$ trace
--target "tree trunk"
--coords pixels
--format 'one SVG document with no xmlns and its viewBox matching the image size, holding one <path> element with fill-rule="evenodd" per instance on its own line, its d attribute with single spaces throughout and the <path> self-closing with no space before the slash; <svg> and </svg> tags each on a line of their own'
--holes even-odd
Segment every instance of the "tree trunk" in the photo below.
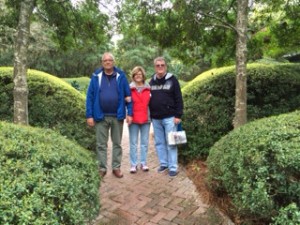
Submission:
<svg viewBox="0 0 300 225">
<path fill-rule="evenodd" d="M 247 8 L 248 6 L 248 0 L 237 0 L 238 8 L 237 21 L 236 28 L 237 32 L 236 53 L 236 89 L 235 110 L 235 114 L 233 122 L 234 129 L 239 127 L 243 125 L 247 122 L 247 74 L 246 70 L 247 60 L 247 38 L 248 12 Z"/>
<path fill-rule="evenodd" d="M 14 84 L 14 88 L 13 92 L 14 98 L 14 123 L 28 125 L 28 97 L 27 74 L 27 52 L 29 39 L 30 27 L 30 19 L 34 6 L 35 0 L 25 0 L 20 2 L 20 12 L 18 26 L 16 34 L 15 42 L 14 59 L 14 79 L 13 77 Z"/>
</svg>

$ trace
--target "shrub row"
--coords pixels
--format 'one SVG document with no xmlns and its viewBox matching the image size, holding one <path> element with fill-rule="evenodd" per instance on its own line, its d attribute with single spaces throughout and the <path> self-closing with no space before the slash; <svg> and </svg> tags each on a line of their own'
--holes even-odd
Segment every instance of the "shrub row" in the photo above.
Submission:
<svg viewBox="0 0 300 225">
<path fill-rule="evenodd" d="M 233 129 L 232 123 L 234 115 L 235 93 L 235 68 L 232 66 L 212 70 L 205 72 L 186 85 L 182 90 L 185 108 L 183 119 L 183 128 L 187 131 L 188 143 L 180 153 L 182 159 L 188 160 L 194 158 L 206 158 L 209 153 L 210 147 L 223 136 Z M 248 79 L 247 83 L 248 89 L 247 97 L 248 109 L 248 120 L 251 121 L 256 119 L 284 113 L 292 111 L 300 107 L 300 64 L 275 64 L 271 65 L 259 64 L 250 64 L 247 68 Z"/>
<path fill-rule="evenodd" d="M 50 128 L 60 133 L 60 134 L 78 142 L 82 146 L 87 149 L 94 150 L 95 146 L 95 137 L 93 129 L 89 129 L 86 124 L 85 115 L 85 97 L 76 90 L 70 85 L 61 79 L 39 71 L 33 70 L 28 70 L 28 80 L 27 78 L 29 92 L 28 99 L 29 124 L 36 127 Z M 0 67 L 0 100 L 1 104 L 0 109 L 0 115 L 1 119 L 12 123 L 13 117 L 13 68 L 9 67 Z"/>
<path fill-rule="evenodd" d="M 0 192 L 0 224 L 33 224 L 37 225 L 48 224 L 86 224 L 86 222 L 91 220 L 99 213 L 99 203 L 98 199 L 99 179 L 97 169 L 97 164 L 94 158 L 94 154 L 55 132 L 51 130 L 21 126 L 16 125 L 4 122 L 0 122 Z"/>
<path fill-rule="evenodd" d="M 256 218 L 262 224 L 268 224 L 273 217 L 274 224 L 300 224 L 300 116 L 300 110 L 295 112 L 257 120 L 247 124 L 231 132 L 219 140 L 210 150 L 210 154 L 207 159 L 209 171 L 209 184 L 213 191 L 220 195 L 226 193 L 231 197 L 236 212 L 239 216 L 249 218 Z"/>
<path fill-rule="evenodd" d="M 90 80 L 90 78 L 86 77 L 78 77 L 74 78 L 61 78 L 68 83 L 77 90 L 85 96 L 87 91 Z"/>
</svg>

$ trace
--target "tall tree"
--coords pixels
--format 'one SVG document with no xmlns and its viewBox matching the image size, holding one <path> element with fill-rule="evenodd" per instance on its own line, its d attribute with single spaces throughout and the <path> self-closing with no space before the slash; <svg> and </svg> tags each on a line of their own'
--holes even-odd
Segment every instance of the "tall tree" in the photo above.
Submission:
<svg viewBox="0 0 300 225">
<path fill-rule="evenodd" d="M 153 40 L 157 41 L 162 48 L 167 48 L 172 46 L 181 44 L 187 48 L 194 48 L 199 45 L 204 53 L 211 56 L 220 54 L 224 58 L 229 51 L 229 57 L 235 50 L 236 54 L 236 99 L 235 116 L 233 122 L 235 128 L 247 122 L 247 87 L 246 83 L 247 43 L 247 12 L 248 0 L 226 1 L 221 2 L 217 1 L 192 0 L 188 2 L 181 0 L 177 0 L 172 4 L 166 5 L 167 1 L 142 1 L 140 5 L 135 10 L 140 8 L 137 18 L 138 26 L 141 33 L 148 36 Z M 227 62 L 223 58 L 223 65 Z M 233 45 L 235 40 L 236 46 Z M 233 37 L 236 33 L 236 38 Z"/>
<path fill-rule="evenodd" d="M 28 125 L 28 97 L 27 74 L 27 66 L 28 48 L 31 17 L 35 8 L 35 13 L 41 16 L 47 23 L 55 28 L 55 39 L 61 47 L 62 49 L 66 50 L 70 47 L 77 46 L 83 46 L 87 43 L 90 47 L 93 42 L 99 46 L 103 41 L 107 42 L 107 23 L 108 17 L 100 13 L 98 7 L 98 0 L 87 0 L 78 7 L 73 6 L 71 0 L 62 1 L 60 0 L 55 0 L 51 1 L 45 0 L 38 1 L 34 0 L 27 0 L 23 1 L 17 0 L 12 0 L 5 3 L 15 12 L 19 22 L 16 30 L 14 62 L 14 122 L 20 124 Z"/>
<path fill-rule="evenodd" d="M 234 128 L 238 128 L 240 126 L 244 125 L 247 121 L 247 74 L 246 70 L 247 60 L 247 45 L 248 11 L 248 0 L 237 0 L 237 17 L 236 30 L 237 34 L 236 45 L 236 84 L 235 107 L 235 114 L 233 122 Z"/>
<path fill-rule="evenodd" d="M 270 1 L 264 0 L 255 1 L 254 8 L 255 12 L 251 13 L 251 26 L 248 25 L 248 0 L 226 0 L 222 1 L 192 0 L 188 1 L 182 0 L 173 0 L 175 1 L 162 0 L 158 1 L 154 0 L 148 1 L 128 0 L 124 0 L 123 15 L 126 19 L 126 13 L 134 9 L 134 17 L 128 17 L 126 26 L 132 26 L 132 21 L 139 33 L 148 37 L 157 42 L 160 47 L 164 49 L 176 46 L 182 52 L 178 55 L 182 58 L 186 57 L 186 63 L 195 63 L 197 58 L 202 58 L 204 62 L 208 59 L 213 67 L 223 66 L 234 63 L 234 58 L 236 65 L 236 91 L 235 114 L 233 122 L 234 129 L 240 126 L 247 122 L 247 79 L 246 68 L 248 52 L 251 54 L 250 59 L 257 59 L 262 56 L 263 47 L 256 37 L 251 44 L 251 37 L 255 37 L 255 34 L 269 26 L 274 34 L 276 34 L 278 41 L 282 40 L 281 49 L 283 45 L 300 49 L 295 43 L 299 42 L 299 33 L 297 17 L 300 11 L 299 0 L 292 1 L 286 0 L 275 0 L 270 3 Z M 199 49 L 197 56 L 193 58 L 189 57 L 188 50 L 193 51 L 193 49 Z M 257 12 L 263 12 L 263 16 L 258 20 L 254 19 L 257 15 L 262 16 Z M 275 20 L 276 22 L 271 21 L 276 15 L 281 21 Z M 249 52 L 247 41 L 252 48 Z M 254 1 L 250 0 L 251 6 Z M 290 34 L 285 37 L 285 33 Z"/>
<path fill-rule="evenodd" d="M 28 97 L 27 74 L 27 54 L 29 38 L 30 28 L 30 18 L 35 4 L 35 0 L 25 0 L 21 1 L 19 19 L 16 38 L 15 43 L 14 66 L 14 88 L 13 92 L 14 96 L 14 123 L 28 125 Z"/>
</svg>

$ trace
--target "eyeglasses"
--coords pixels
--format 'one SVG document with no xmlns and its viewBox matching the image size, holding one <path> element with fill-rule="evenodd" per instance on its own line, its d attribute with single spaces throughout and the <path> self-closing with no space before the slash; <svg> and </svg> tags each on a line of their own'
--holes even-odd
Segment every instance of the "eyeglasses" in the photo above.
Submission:
<svg viewBox="0 0 300 225">
<path fill-rule="evenodd" d="M 159 67 L 165 67 L 165 64 L 157 64 L 154 66 Z"/>
<path fill-rule="evenodd" d="M 106 60 L 102 60 L 102 62 L 112 62 L 114 60 L 110 59 L 104 59 Z"/>
</svg>

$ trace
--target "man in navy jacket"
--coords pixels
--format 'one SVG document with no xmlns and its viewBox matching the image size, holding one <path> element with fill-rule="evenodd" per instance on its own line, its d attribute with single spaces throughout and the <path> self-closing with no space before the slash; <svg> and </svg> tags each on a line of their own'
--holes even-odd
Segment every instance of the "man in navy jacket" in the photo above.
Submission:
<svg viewBox="0 0 300 225">
<path fill-rule="evenodd" d="M 99 164 L 99 172 L 101 177 L 105 177 L 107 170 L 107 146 L 109 131 L 110 129 L 112 144 L 112 170 L 114 175 L 119 178 L 124 177 L 120 169 L 121 166 L 122 152 L 121 142 L 123 130 L 123 124 L 125 117 L 128 123 L 130 123 L 132 119 L 132 103 L 130 99 L 131 94 L 128 82 L 124 72 L 120 69 L 114 66 L 114 57 L 111 53 L 107 52 L 102 55 L 102 67 L 93 73 L 87 92 L 86 103 L 86 117 L 88 126 L 96 128 L 96 147 L 97 157 Z"/>
<path fill-rule="evenodd" d="M 159 174 L 169 169 L 168 173 L 170 177 L 175 177 L 178 172 L 178 150 L 176 145 L 170 145 L 167 138 L 169 132 L 177 130 L 177 126 L 181 121 L 181 117 L 183 113 L 183 102 L 182 95 L 179 83 L 175 76 L 172 74 L 167 72 L 167 63 L 163 57 L 157 57 L 154 61 L 155 73 L 149 83 L 151 87 L 150 114 L 154 131 L 155 146 L 160 164 L 158 170 Z"/>
</svg>

